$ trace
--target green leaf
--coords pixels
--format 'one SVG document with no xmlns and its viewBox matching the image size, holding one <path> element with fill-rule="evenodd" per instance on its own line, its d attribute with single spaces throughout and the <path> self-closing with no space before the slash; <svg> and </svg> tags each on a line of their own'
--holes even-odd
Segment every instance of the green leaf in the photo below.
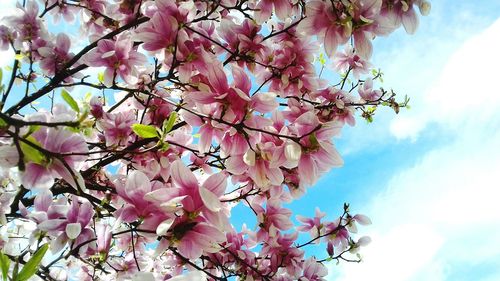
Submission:
<svg viewBox="0 0 500 281">
<path fill-rule="evenodd" d="M 319 142 L 315 133 L 313 133 L 309 135 L 310 147 L 314 149 L 315 148 L 319 148 L 320 146 Z"/>
<path fill-rule="evenodd" d="M 8 272 L 10 265 L 10 260 L 6 255 L 1 252 L 0 253 L 0 267 L 2 274 L 3 277 L 3 281 L 6 281 L 8 278 Z"/>
<path fill-rule="evenodd" d="M 45 157 L 44 156 L 38 149 L 22 141 L 19 142 L 22 151 L 24 155 L 24 158 L 26 162 L 33 162 L 37 164 L 42 164 L 43 161 Z M 41 144 L 32 136 L 27 136 L 26 140 L 36 145 L 41 147 Z"/>
<path fill-rule="evenodd" d="M 321 65 L 325 65 L 326 64 L 326 60 L 322 52 L 319 56 L 319 59 L 318 59 Z"/>
<path fill-rule="evenodd" d="M 163 131 L 165 134 L 171 131 L 174 125 L 177 118 L 177 113 L 178 112 L 174 111 L 170 114 L 169 118 L 164 121 L 163 126 Z"/>
<path fill-rule="evenodd" d="M 3 76 L 3 71 L 1 67 L 0 69 L 0 84 L 2 82 Z"/>
<path fill-rule="evenodd" d="M 25 54 L 24 56 L 21 52 L 20 54 L 16 54 L 15 57 L 16 60 L 22 60 L 25 56 Z"/>
<path fill-rule="evenodd" d="M 155 127 L 151 125 L 137 124 L 133 124 L 132 127 L 133 132 L 137 135 L 143 138 L 152 138 L 159 137 L 158 133 Z"/>
<path fill-rule="evenodd" d="M 61 95 L 63 99 L 74 111 L 79 112 L 80 112 L 80 110 L 77 103 L 69 93 L 64 88 L 61 92 Z"/>
<path fill-rule="evenodd" d="M 161 144 L 160 150 L 163 152 L 167 151 L 169 148 L 169 143 L 165 142 Z"/>
<path fill-rule="evenodd" d="M 98 74 L 98 80 L 100 83 L 104 83 L 104 74 L 105 73 L 101 72 L 99 73 Z"/>
<path fill-rule="evenodd" d="M 29 130 L 27 134 L 28 136 L 39 130 L 42 127 L 39 125 L 30 125 L 29 128 Z"/>
<path fill-rule="evenodd" d="M 17 279 L 17 278 L 19 271 L 19 262 L 18 258 L 16 258 L 16 262 L 15 262 L 12 274 L 12 279 L 10 280 L 16 281 Z"/>
<path fill-rule="evenodd" d="M 0 128 L 3 128 L 8 126 L 6 122 L 1 118 L 0 119 Z"/>
<path fill-rule="evenodd" d="M 49 244 L 45 244 L 39 248 L 33 255 L 28 262 L 27 262 L 19 273 L 17 277 L 16 281 L 26 281 L 33 276 L 36 272 L 38 267 L 41 262 L 43 257 L 47 251 L 49 247 Z"/>
</svg>

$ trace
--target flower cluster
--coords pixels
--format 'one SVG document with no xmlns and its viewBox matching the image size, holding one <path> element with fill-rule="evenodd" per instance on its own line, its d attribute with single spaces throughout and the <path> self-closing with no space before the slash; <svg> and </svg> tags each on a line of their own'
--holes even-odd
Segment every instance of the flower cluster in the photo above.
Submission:
<svg viewBox="0 0 500 281">
<path fill-rule="evenodd" d="M 368 237 L 357 238 L 357 225 L 371 224 L 367 216 L 351 213 L 346 203 L 340 216 L 329 218 L 317 208 L 315 217 L 296 216 L 285 204 L 302 197 L 327 171 L 344 163 L 333 141 L 345 124 L 355 126 L 357 113 L 370 122 L 377 107 L 386 106 L 397 112 L 408 102 L 396 102 L 394 93 L 377 87 L 382 74 L 371 69 L 372 41 L 376 36 L 387 35 L 402 25 L 409 34 L 415 32 L 418 20 L 415 10 L 426 16 L 431 6 L 426 0 L 183 0 L 123 0 L 39 1 L 29 0 L 18 4 L 18 12 L 3 19 L 0 24 L 0 50 L 11 50 L 14 58 L 11 79 L 6 85 L 0 85 L 0 256 L 4 277 L 31 274 L 45 280 L 79 279 L 84 280 L 226 280 L 234 276 L 241 280 L 326 280 L 326 263 L 332 260 L 360 261 L 359 249 L 370 241 Z M 255 218 L 238 230 L 231 215 L 234 207 L 240 205 L 249 209 Z M 52 33 L 48 21 L 72 23 L 76 18 L 80 28 L 72 33 Z M 322 256 L 313 256 L 306 250 L 313 244 L 323 245 Z M 338 73 L 338 77 L 321 77 L 325 66 Z M 41 260 L 48 248 L 53 253 Z"/>
</svg>

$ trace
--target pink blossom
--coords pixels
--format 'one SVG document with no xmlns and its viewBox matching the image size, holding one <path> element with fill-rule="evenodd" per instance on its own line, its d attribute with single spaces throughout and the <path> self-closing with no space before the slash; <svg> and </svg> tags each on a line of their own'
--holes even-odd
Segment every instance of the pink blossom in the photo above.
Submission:
<svg viewBox="0 0 500 281">
<path fill-rule="evenodd" d="M 290 219 L 291 214 L 290 210 L 286 208 L 282 208 L 279 203 L 275 200 L 268 200 L 265 210 L 261 205 L 252 205 L 252 208 L 256 211 L 259 225 L 259 230 L 257 233 L 257 241 L 263 241 L 273 237 L 276 235 L 278 230 L 286 230 L 290 229 L 293 225 Z"/>
<path fill-rule="evenodd" d="M 346 47 L 343 52 L 339 53 L 335 59 L 334 64 L 334 68 L 338 71 L 346 73 L 350 68 L 356 80 L 361 76 L 359 75 L 368 73 L 371 66 L 369 62 L 358 56 L 354 49 L 350 47 Z"/>
<path fill-rule="evenodd" d="M 72 133 L 67 130 L 61 129 L 50 128 L 44 127 L 32 134 L 42 148 L 53 153 L 60 154 L 70 154 L 62 157 L 66 165 L 57 158 L 47 158 L 41 163 L 30 162 L 26 164 L 26 169 L 22 176 L 22 181 L 26 188 L 37 188 L 48 187 L 52 185 L 54 178 L 61 177 L 76 189 L 78 184 L 80 188 L 85 188 L 82 181 L 77 183 L 68 168 L 71 169 L 72 173 L 78 178 L 79 174 L 78 170 L 81 164 L 88 157 L 83 154 L 88 153 L 88 148 L 83 138 L 79 134 Z M 70 153 L 76 153 L 73 155 Z"/>
<path fill-rule="evenodd" d="M 242 67 L 245 63 L 249 70 L 253 71 L 255 66 L 254 63 L 244 57 L 253 58 L 263 57 L 267 49 L 265 45 L 262 43 L 263 37 L 259 32 L 261 27 L 251 20 L 245 19 L 241 24 L 237 24 L 230 20 L 223 19 L 219 27 L 218 32 L 222 38 L 226 43 L 225 47 L 233 52 L 237 52 L 241 54 L 242 60 L 237 63 Z"/>
<path fill-rule="evenodd" d="M 104 73 L 104 84 L 107 86 L 111 86 L 115 82 L 115 78 L 118 76 L 131 85 L 137 82 L 136 78 L 138 74 L 137 66 L 146 64 L 147 62 L 146 57 L 141 53 L 137 52 L 133 46 L 133 43 L 125 32 L 117 37 L 116 41 L 109 39 L 100 40 L 97 44 L 97 47 L 87 54 L 84 59 L 89 66 L 96 67 L 105 67 L 106 69 Z"/>
<path fill-rule="evenodd" d="M 353 10 L 352 14 L 354 25 L 353 36 L 357 54 L 367 59 L 371 57 L 372 53 L 372 45 L 371 41 L 375 35 L 382 35 L 383 33 L 379 31 L 378 25 L 379 23 L 377 22 L 382 4 L 382 0 L 356 0 L 352 2 Z"/>
<path fill-rule="evenodd" d="M 389 22 L 395 27 L 393 28 L 399 27 L 402 23 L 407 33 L 412 34 L 415 32 L 418 26 L 418 18 L 414 8 L 415 4 L 419 6 L 420 11 L 422 15 L 428 15 L 430 8 L 430 2 L 423 0 L 392 0 L 388 1 L 384 1 L 381 12 L 381 16 L 386 17 Z"/>
<path fill-rule="evenodd" d="M 115 217 L 116 217 L 126 222 L 132 222 L 138 219 L 144 220 L 142 227 L 145 229 L 156 230 L 157 226 L 163 221 L 169 218 L 169 214 L 162 212 L 158 206 L 149 201 L 145 195 L 164 186 L 156 182 L 152 184 L 148 177 L 143 173 L 139 171 L 132 171 L 127 178 L 125 184 L 118 182 L 116 184 L 116 190 L 121 199 L 122 199 L 127 203 L 123 205 L 124 206 L 115 212 Z"/>
<path fill-rule="evenodd" d="M 324 281 L 327 279 L 322 278 L 327 276 L 328 272 L 327 268 L 321 263 L 317 262 L 315 258 L 313 257 L 312 257 L 306 260 L 305 261 L 303 267 L 303 276 L 298 280 L 315 281 Z"/>
<path fill-rule="evenodd" d="M 76 7 L 65 4 L 64 1 L 58 0 L 49 0 L 45 2 L 46 7 L 50 7 L 54 5 L 54 8 L 50 10 L 50 14 L 54 17 L 53 18 L 54 23 L 58 23 L 61 17 L 66 21 L 66 22 L 71 23 L 75 20 L 75 14 L 79 11 Z"/>
<path fill-rule="evenodd" d="M 101 97 L 95 96 L 93 96 L 90 101 L 89 103 L 90 107 L 90 113 L 97 119 L 99 119 L 103 117 L 104 115 L 103 105 L 104 105 Z"/>
<path fill-rule="evenodd" d="M 132 111 L 122 111 L 115 113 L 105 113 L 99 123 L 103 130 L 104 135 L 106 139 L 106 144 L 110 146 L 123 146 L 128 144 L 128 140 L 132 131 L 131 127 L 133 123 L 137 123 L 136 118 Z"/>
<path fill-rule="evenodd" d="M 297 226 L 297 231 L 305 232 L 308 230 L 312 239 L 316 238 L 322 234 L 323 234 L 323 225 L 321 221 L 321 219 L 327 214 L 325 213 L 320 211 L 318 207 L 315 210 L 315 217 L 313 218 L 308 218 L 301 216 L 300 215 L 296 217 L 298 221 L 299 221 L 304 224 L 298 227 Z M 319 240 L 317 240 L 317 243 L 319 243 Z"/>
<path fill-rule="evenodd" d="M 75 246 L 93 237 L 93 232 L 89 227 L 89 225 L 94 213 L 92 205 L 87 200 L 80 202 L 76 196 L 73 196 L 69 208 L 64 216 L 52 219 L 45 220 L 38 225 L 38 228 L 43 231 L 47 231 L 53 233 L 54 235 L 58 235 L 57 239 L 52 242 L 52 251 L 57 252 L 70 240 L 75 240 Z M 47 203 L 48 196 L 46 197 L 43 203 Z"/>
<path fill-rule="evenodd" d="M 70 60 L 73 55 L 69 53 L 70 45 L 71 43 L 69 38 L 65 33 L 61 33 L 57 35 L 55 45 L 39 48 L 37 50 L 40 56 L 41 56 L 40 67 L 44 70 L 47 75 L 53 75 L 61 70 L 66 63 Z"/>
<path fill-rule="evenodd" d="M 38 17 L 39 8 L 37 3 L 32 0 L 26 1 L 26 8 L 23 7 L 18 3 L 16 7 L 22 11 L 19 15 L 7 17 L 10 26 L 15 27 L 15 31 L 19 34 L 16 42 L 19 47 L 22 42 L 33 41 L 37 39 L 45 33 L 42 22 Z"/>
<path fill-rule="evenodd" d="M 142 46 L 145 50 L 150 51 L 156 51 L 164 49 L 168 49 L 172 52 L 173 45 L 178 32 L 178 23 L 175 17 L 166 13 L 160 12 L 155 13 L 151 20 L 144 24 L 139 27 L 136 31 L 135 39 L 145 42 Z"/>
<path fill-rule="evenodd" d="M 112 237 L 111 228 L 106 224 L 97 224 L 96 226 L 97 246 L 97 251 L 102 254 L 106 256 L 108 255 L 111 244 Z"/>
<path fill-rule="evenodd" d="M 300 23 L 299 28 L 305 33 L 318 35 L 324 43 L 325 52 L 328 56 L 332 56 L 336 50 L 338 46 L 347 42 L 352 32 L 352 24 L 348 19 L 349 15 L 343 12 L 344 8 L 342 2 L 335 2 L 335 7 L 332 5 L 333 1 L 327 1 L 313 0 L 308 3 L 306 11 L 306 18 Z"/>
<path fill-rule="evenodd" d="M 358 88 L 358 92 L 361 97 L 366 101 L 373 101 L 377 100 L 382 96 L 382 92 L 379 90 L 374 90 L 373 87 L 373 79 L 366 79 L 362 86 Z"/>
<path fill-rule="evenodd" d="M 16 37 L 17 33 L 13 32 L 10 28 L 4 25 L 0 25 L 0 50 L 2 50 L 4 51 L 9 49 L 11 43 Z"/>
<path fill-rule="evenodd" d="M 270 18 L 274 7 L 274 12 L 279 19 L 283 20 L 289 17 L 292 11 L 292 3 L 288 0 L 260 0 L 256 6 L 257 11 L 255 14 L 255 18 L 258 23 L 261 23 L 266 21 Z"/>
<path fill-rule="evenodd" d="M 322 128 L 311 134 L 319 124 L 318 118 L 311 112 L 306 112 L 299 117 L 295 122 L 295 126 L 291 128 L 296 135 L 303 136 L 308 136 L 302 138 L 301 142 L 302 146 L 302 151 L 298 166 L 298 174 L 300 179 L 304 184 L 309 186 L 315 183 L 320 174 L 334 167 L 342 166 L 343 162 L 340 156 L 331 142 L 331 138 L 340 132 L 341 124 L 337 122 L 322 126 Z"/>
</svg>

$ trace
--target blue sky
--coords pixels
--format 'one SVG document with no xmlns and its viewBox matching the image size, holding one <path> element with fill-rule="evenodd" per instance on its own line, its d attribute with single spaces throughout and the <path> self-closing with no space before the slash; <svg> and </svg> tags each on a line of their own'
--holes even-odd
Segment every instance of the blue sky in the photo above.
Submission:
<svg viewBox="0 0 500 281">
<path fill-rule="evenodd" d="M 365 261 L 360 264 L 330 264 L 330 280 L 500 280 L 500 192 L 497 174 L 500 170 L 500 89 L 497 85 L 500 57 L 500 1 L 432 1 L 432 13 L 422 19 L 416 35 L 408 36 L 401 30 L 390 37 L 376 39 L 374 62 L 385 74 L 383 87 L 391 87 L 398 93 L 411 96 L 411 110 L 404 110 L 397 116 L 390 112 L 377 116 L 374 123 L 368 125 L 361 121 L 353 128 L 348 128 L 337 142 L 340 153 L 344 156 L 345 166 L 326 175 L 308 194 L 303 201 L 320 206 L 333 215 L 344 201 L 351 202 L 352 209 L 371 216 L 373 224 L 360 230 L 361 234 L 371 235 L 373 243 L 361 251 Z"/>
<path fill-rule="evenodd" d="M 434 0 L 430 16 L 422 18 L 416 34 L 411 36 L 400 30 L 389 37 L 376 39 L 373 63 L 385 73 L 383 86 L 394 90 L 402 96 L 406 94 L 411 97 L 411 110 L 404 110 L 397 116 L 391 111 L 378 112 L 372 125 L 358 119 L 356 127 L 344 129 L 342 137 L 335 141 L 345 161 L 344 167 L 332 171 L 321 179 L 303 198 L 291 205 L 295 214 L 312 216 L 316 206 L 327 212 L 331 220 L 341 211 L 343 202 L 350 202 L 352 211 L 369 215 L 373 222 L 372 226 L 360 228 L 360 235 L 371 235 L 373 242 L 361 251 L 365 261 L 360 264 L 330 263 L 330 280 L 484 280 L 500 280 L 500 185 L 496 176 L 500 169 L 500 90 L 499 84 L 500 46 L 500 0 L 468 1 Z M 0 54 L 0 65 L 10 64 L 6 56 Z"/>
</svg>

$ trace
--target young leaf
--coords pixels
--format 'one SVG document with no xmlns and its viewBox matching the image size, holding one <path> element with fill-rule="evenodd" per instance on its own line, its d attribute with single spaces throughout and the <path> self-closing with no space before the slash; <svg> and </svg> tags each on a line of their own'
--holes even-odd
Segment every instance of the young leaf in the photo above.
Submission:
<svg viewBox="0 0 500 281">
<path fill-rule="evenodd" d="M 41 262 L 43 257 L 47 251 L 49 247 L 49 244 L 45 244 L 39 248 L 33 255 L 30 259 L 24 266 L 19 273 L 17 277 L 16 281 L 26 281 L 30 279 L 36 272 L 38 267 Z"/>
<path fill-rule="evenodd" d="M 80 110 L 77 103 L 69 93 L 64 88 L 61 92 L 61 95 L 63 99 L 74 111 L 79 112 L 80 112 Z"/>
<path fill-rule="evenodd" d="M 319 57 L 319 61 L 321 65 L 325 65 L 326 64 L 326 60 L 323 54 L 324 53 L 320 53 Z"/>
<path fill-rule="evenodd" d="M 12 279 L 10 280 L 17 281 L 17 278 L 19 270 L 19 262 L 18 258 L 16 258 L 16 262 L 15 262 L 12 274 Z"/>
<path fill-rule="evenodd" d="M 10 260 L 6 255 L 1 252 L 0 253 L 0 268 L 2 273 L 3 279 L 3 281 L 6 281 L 8 278 L 8 272 L 10 264 Z"/>
<path fill-rule="evenodd" d="M 168 119 L 164 121 L 163 126 L 163 130 L 165 134 L 169 132 L 170 132 L 174 125 L 177 118 L 177 113 L 176 111 L 172 111 Z"/>
<path fill-rule="evenodd" d="M 151 125 L 137 124 L 133 124 L 132 127 L 133 132 L 137 135 L 143 138 L 152 138 L 159 137 L 158 133 L 155 127 Z"/>
<path fill-rule="evenodd" d="M 101 72 L 99 73 L 98 74 L 98 80 L 100 83 L 104 83 L 104 74 L 105 73 Z"/>
<path fill-rule="evenodd" d="M 16 54 L 15 57 L 16 60 L 21 60 L 26 56 L 24 55 L 20 53 L 21 54 Z"/>
<path fill-rule="evenodd" d="M 22 141 L 20 141 L 20 146 L 22 151 L 24 155 L 24 158 L 26 162 L 33 162 L 37 164 L 41 164 L 42 163 L 44 159 L 44 155 L 36 148 Z M 41 147 L 41 145 L 33 136 L 29 136 L 25 138 L 27 139 L 26 140 L 32 143 Z"/>
</svg>

